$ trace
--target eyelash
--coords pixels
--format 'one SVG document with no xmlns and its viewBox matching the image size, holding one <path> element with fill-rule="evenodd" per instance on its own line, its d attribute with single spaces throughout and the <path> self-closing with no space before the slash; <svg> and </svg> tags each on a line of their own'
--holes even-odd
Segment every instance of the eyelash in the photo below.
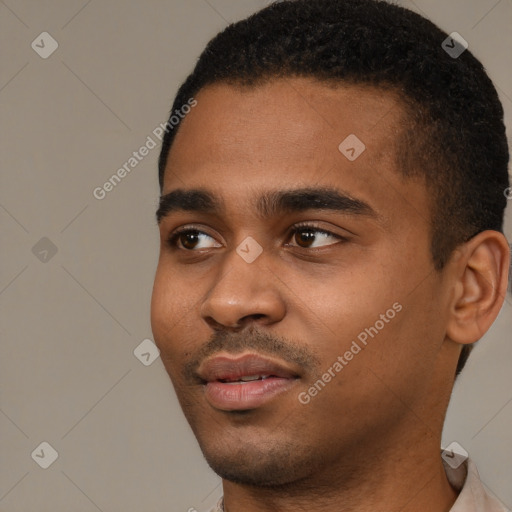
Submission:
<svg viewBox="0 0 512 512">
<path fill-rule="evenodd" d="M 302 222 L 294 225 L 290 230 L 286 239 L 290 239 L 295 235 L 302 230 L 309 229 L 319 234 L 324 234 L 330 236 L 339 240 L 339 242 L 343 242 L 348 241 L 348 239 L 323 228 L 313 223 Z M 177 242 L 180 236 L 184 234 L 193 233 L 205 234 L 212 239 L 213 237 L 204 231 L 191 225 L 176 229 L 167 239 L 167 243 L 172 249 L 181 250 L 188 252 L 195 252 L 195 249 L 183 249 L 177 246 Z M 301 248 L 307 250 L 314 250 L 320 248 Z M 336 244 L 330 244 L 327 246 L 334 245 Z"/>
</svg>

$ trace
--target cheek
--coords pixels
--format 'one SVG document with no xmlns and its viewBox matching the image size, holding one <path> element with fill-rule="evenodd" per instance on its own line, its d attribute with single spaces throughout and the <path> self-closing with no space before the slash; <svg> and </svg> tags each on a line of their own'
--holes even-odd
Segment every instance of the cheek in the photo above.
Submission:
<svg viewBox="0 0 512 512">
<path fill-rule="evenodd" d="M 307 308 L 299 310 L 296 320 L 310 336 L 313 350 L 322 363 L 321 371 L 328 371 L 341 355 L 347 362 L 337 374 L 335 388 L 347 379 L 362 381 L 357 385 L 364 388 L 382 384 L 374 379 L 367 380 L 370 369 L 390 381 L 403 380 L 415 360 L 424 356 L 431 348 L 423 346 L 423 340 L 436 313 L 430 314 L 425 310 L 425 291 L 422 286 L 411 294 L 417 284 L 412 282 L 412 270 L 404 260 L 400 265 L 394 259 L 382 257 L 381 261 L 389 262 L 385 265 L 374 260 L 360 258 L 358 266 L 322 279 L 302 279 L 301 296 L 308 297 Z"/>
<path fill-rule="evenodd" d="M 157 340 L 161 336 L 168 324 L 172 324 L 172 318 L 168 318 L 173 314 L 174 309 L 169 295 L 170 285 L 168 276 L 163 270 L 161 264 L 159 264 L 155 275 L 152 292 L 151 303 L 151 324 L 154 336 Z"/>
<path fill-rule="evenodd" d="M 385 314 L 401 296 L 396 280 L 392 280 L 390 275 L 371 265 L 359 268 L 352 268 L 337 272 L 332 272 L 326 277 L 302 278 L 300 287 L 294 287 L 294 296 L 302 298 L 294 309 L 301 315 L 305 314 L 307 330 L 315 336 L 314 331 L 318 328 L 327 338 L 324 343 L 319 343 L 319 347 L 323 346 L 335 352 L 340 350 L 366 328 L 374 325 L 379 319 L 381 314 Z M 394 310 L 388 316 L 393 316 Z"/>
<path fill-rule="evenodd" d="M 362 332 L 366 341 L 363 351 L 355 357 L 346 375 L 358 380 L 356 392 L 362 392 L 368 397 L 379 397 L 376 404 L 380 401 L 388 407 L 399 408 L 405 404 L 412 407 L 429 387 L 434 374 L 436 363 L 444 337 L 442 313 L 435 304 L 426 300 L 432 288 L 431 283 L 425 282 L 414 292 L 409 294 L 406 288 L 396 292 L 394 297 L 398 299 L 394 304 L 400 304 L 401 309 L 390 319 L 384 308 L 382 312 L 388 317 L 388 323 L 379 322 L 379 316 L 368 318 L 368 324 Z"/>
<path fill-rule="evenodd" d="M 173 343 L 173 339 L 182 341 L 184 332 L 190 332 L 190 317 L 194 310 L 195 299 L 194 292 L 184 285 L 175 273 L 168 269 L 160 263 L 156 272 L 151 301 L 151 325 L 156 344 L 162 352 L 163 357 L 167 354 L 176 356 L 178 351 L 173 350 L 179 343 Z M 184 351 L 182 343 L 180 352 Z"/>
</svg>

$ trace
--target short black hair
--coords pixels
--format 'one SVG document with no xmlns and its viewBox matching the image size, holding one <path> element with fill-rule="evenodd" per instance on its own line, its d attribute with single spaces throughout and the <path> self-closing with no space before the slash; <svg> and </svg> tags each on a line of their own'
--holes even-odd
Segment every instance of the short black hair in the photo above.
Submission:
<svg viewBox="0 0 512 512">
<path fill-rule="evenodd" d="M 504 192 L 509 186 L 508 166 L 509 154 L 502 108 L 497 92 L 481 63 L 467 49 L 456 57 L 448 53 L 444 42 L 449 36 L 430 21 L 409 10 L 382 0 L 286 0 L 274 3 L 244 20 L 231 24 L 210 41 L 200 56 L 193 71 L 181 86 L 176 96 L 171 113 L 180 108 L 207 85 L 222 83 L 244 87 L 254 87 L 278 78 L 309 77 L 331 85 L 367 85 L 388 90 L 399 98 L 406 114 L 397 153 L 398 168 L 405 179 L 414 176 L 423 178 L 430 194 L 431 252 L 435 269 L 441 271 L 454 249 L 480 232 L 488 229 L 502 231 L 507 199 Z M 167 122 L 159 160 L 159 183 L 162 190 L 168 155 L 179 125 Z M 460 373 L 473 346 L 464 344 L 455 373 Z M 460 43 L 448 38 L 449 48 Z"/>
</svg>

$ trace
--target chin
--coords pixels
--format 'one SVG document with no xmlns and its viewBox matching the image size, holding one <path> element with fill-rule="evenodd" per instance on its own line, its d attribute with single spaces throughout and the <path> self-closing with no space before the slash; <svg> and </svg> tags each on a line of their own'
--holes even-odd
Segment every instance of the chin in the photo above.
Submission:
<svg viewBox="0 0 512 512">
<path fill-rule="evenodd" d="M 223 479 L 239 484 L 257 487 L 280 487 L 292 484 L 306 477 L 305 473 L 314 470 L 315 462 L 312 457 L 313 453 L 307 453 L 304 448 L 288 442 L 272 440 L 245 442 L 234 438 L 232 443 L 224 439 L 210 447 L 207 442 L 198 441 L 204 456 L 211 469 Z"/>
</svg>

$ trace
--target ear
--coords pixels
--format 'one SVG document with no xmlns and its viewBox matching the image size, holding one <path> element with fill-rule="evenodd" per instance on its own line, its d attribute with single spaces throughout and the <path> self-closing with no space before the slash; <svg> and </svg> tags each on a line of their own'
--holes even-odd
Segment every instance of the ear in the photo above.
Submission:
<svg viewBox="0 0 512 512">
<path fill-rule="evenodd" d="M 458 249 L 451 262 L 455 279 L 447 329 L 447 334 L 450 339 L 461 344 L 471 344 L 482 338 L 496 318 L 503 304 L 507 290 L 510 254 L 510 250 L 505 236 L 500 232 L 488 230 L 478 234 Z"/>
</svg>

